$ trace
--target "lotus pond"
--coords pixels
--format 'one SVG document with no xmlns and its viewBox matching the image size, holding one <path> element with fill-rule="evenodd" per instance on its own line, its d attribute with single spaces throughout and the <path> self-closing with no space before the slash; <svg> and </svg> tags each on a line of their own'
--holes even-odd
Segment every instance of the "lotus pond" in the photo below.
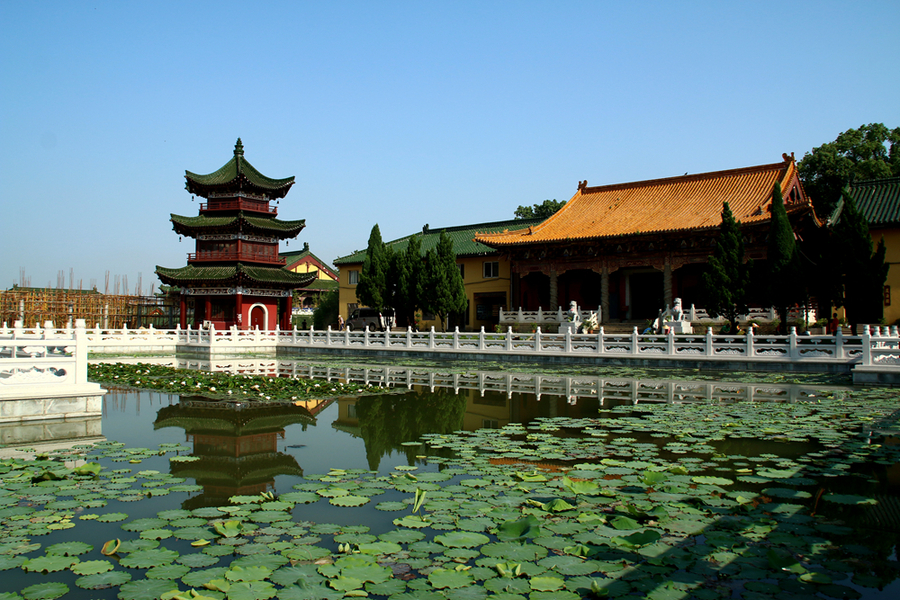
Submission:
<svg viewBox="0 0 900 600">
<path fill-rule="evenodd" d="M 92 365 L 91 376 L 111 389 L 103 400 L 103 417 L 79 430 L 96 434 L 80 440 L 47 427 L 52 442 L 4 449 L 0 463 L 0 599 L 302 599 L 358 597 L 412 599 L 724 598 L 894 598 L 900 596 L 897 544 L 900 527 L 900 404 L 896 390 L 853 388 L 832 377 L 640 372 L 626 369 L 508 374 L 500 365 L 417 366 L 405 379 L 330 363 L 323 378 L 192 372 L 144 364 Z M 322 373 L 313 362 L 289 372 Z"/>
</svg>

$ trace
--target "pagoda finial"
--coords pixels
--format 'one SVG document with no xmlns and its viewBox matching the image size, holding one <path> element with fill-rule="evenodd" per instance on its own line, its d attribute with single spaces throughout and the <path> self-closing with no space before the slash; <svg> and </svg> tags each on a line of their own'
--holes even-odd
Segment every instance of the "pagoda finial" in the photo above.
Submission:
<svg viewBox="0 0 900 600">
<path fill-rule="evenodd" d="M 242 142 L 240 138 L 238 138 L 236 143 L 235 146 L 234 152 L 235 156 L 243 156 L 244 152 L 243 150 L 243 146 Z"/>
</svg>

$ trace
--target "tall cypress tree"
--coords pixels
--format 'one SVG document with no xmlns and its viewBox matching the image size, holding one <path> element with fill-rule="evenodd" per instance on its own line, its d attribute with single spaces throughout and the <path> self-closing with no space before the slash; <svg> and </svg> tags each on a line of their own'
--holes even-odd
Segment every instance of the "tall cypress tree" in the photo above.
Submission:
<svg viewBox="0 0 900 600">
<path fill-rule="evenodd" d="M 773 191 L 771 207 L 771 219 L 768 240 L 767 267 L 765 271 L 768 301 L 778 310 L 780 322 L 779 333 L 788 333 L 788 313 L 790 305 L 802 301 L 803 288 L 800 279 L 799 256 L 792 227 L 786 213 L 780 184 L 776 182 Z"/>
<path fill-rule="evenodd" d="M 408 325 L 413 325 L 415 312 L 422 305 L 424 264 L 421 248 L 421 236 L 417 234 L 410 237 L 405 252 L 396 254 L 397 274 L 397 293 L 394 308 L 398 311 L 398 316 L 402 316 Z"/>
<path fill-rule="evenodd" d="M 464 283 L 457 264 L 452 242 L 446 232 L 442 231 L 436 248 L 428 251 L 426 260 L 427 264 L 424 291 L 425 300 L 423 307 L 437 315 L 441 322 L 442 329 L 446 330 L 446 320 L 451 313 L 465 311 L 467 304 Z"/>
<path fill-rule="evenodd" d="M 749 290 L 750 265 L 743 263 L 744 245 L 740 230 L 740 223 L 735 220 L 728 203 L 724 201 L 719 238 L 713 255 L 709 258 L 707 271 L 701 276 L 706 298 L 707 309 L 711 315 L 723 316 L 731 323 L 731 331 L 737 331 L 738 316 L 747 312 L 746 298 Z"/>
<path fill-rule="evenodd" d="M 883 318 L 883 286 L 887 276 L 889 266 L 885 264 L 885 249 L 883 237 L 873 253 L 873 243 L 865 216 L 858 210 L 852 197 L 846 188 L 843 193 L 843 206 L 836 229 L 838 243 L 841 251 L 841 269 L 843 273 L 844 293 L 844 303 L 853 331 L 857 333 L 857 325 L 861 323 L 877 323 Z"/>
<path fill-rule="evenodd" d="M 380 309 L 386 305 L 387 279 L 389 267 L 388 260 L 378 224 L 375 224 L 371 231 L 368 243 L 366 256 L 363 263 L 356 291 L 357 298 L 362 305 Z"/>
</svg>

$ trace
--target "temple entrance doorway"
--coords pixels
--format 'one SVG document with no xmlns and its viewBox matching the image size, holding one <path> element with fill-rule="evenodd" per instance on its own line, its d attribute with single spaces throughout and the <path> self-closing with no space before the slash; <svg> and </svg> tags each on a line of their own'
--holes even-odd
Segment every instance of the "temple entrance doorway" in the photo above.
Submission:
<svg viewBox="0 0 900 600">
<path fill-rule="evenodd" d="M 261 305 L 255 305 L 251 307 L 250 314 L 250 328 L 252 329 L 267 330 L 267 316 L 265 307 Z"/>
<path fill-rule="evenodd" d="M 626 294 L 626 301 L 629 308 L 627 319 L 634 320 L 655 319 L 658 315 L 660 310 L 664 309 L 663 272 L 655 270 L 642 271 L 629 273 L 627 277 Z"/>
<path fill-rule="evenodd" d="M 574 300 L 581 310 L 596 310 L 601 304 L 601 275 L 591 270 L 585 269 L 569 270 L 558 277 L 558 298 L 559 304 L 564 310 L 568 309 L 569 303 Z"/>
<path fill-rule="evenodd" d="M 541 308 L 544 310 L 549 310 L 550 304 L 550 279 L 548 275 L 540 272 L 532 272 L 521 277 L 519 283 L 518 306 L 509 307 L 509 310 L 515 310 L 518 308 L 528 311 L 535 311 Z"/>
</svg>

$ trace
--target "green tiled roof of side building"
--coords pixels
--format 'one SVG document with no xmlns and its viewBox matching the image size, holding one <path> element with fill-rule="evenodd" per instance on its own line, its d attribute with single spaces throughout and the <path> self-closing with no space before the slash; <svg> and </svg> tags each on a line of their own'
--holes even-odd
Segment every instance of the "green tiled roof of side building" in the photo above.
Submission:
<svg viewBox="0 0 900 600">
<path fill-rule="evenodd" d="M 546 218 L 531 218 L 527 219 L 514 219 L 470 225 L 439 228 L 430 228 L 426 225 L 421 232 L 406 236 L 386 243 L 396 252 L 405 251 L 411 237 L 420 235 L 423 254 L 437 245 L 441 232 L 445 232 L 450 236 L 454 251 L 458 257 L 499 254 L 496 250 L 473 240 L 476 233 L 498 233 L 508 230 L 524 229 L 542 223 Z M 334 265 L 363 263 L 367 250 L 360 250 L 348 255 L 334 260 Z"/>
<path fill-rule="evenodd" d="M 866 218 L 870 227 L 879 227 L 900 224 L 900 176 L 880 179 L 855 182 L 849 188 L 849 192 L 855 203 L 857 208 Z M 838 221 L 843 208 L 843 198 L 838 203 L 829 220 L 834 224 Z"/>
</svg>

